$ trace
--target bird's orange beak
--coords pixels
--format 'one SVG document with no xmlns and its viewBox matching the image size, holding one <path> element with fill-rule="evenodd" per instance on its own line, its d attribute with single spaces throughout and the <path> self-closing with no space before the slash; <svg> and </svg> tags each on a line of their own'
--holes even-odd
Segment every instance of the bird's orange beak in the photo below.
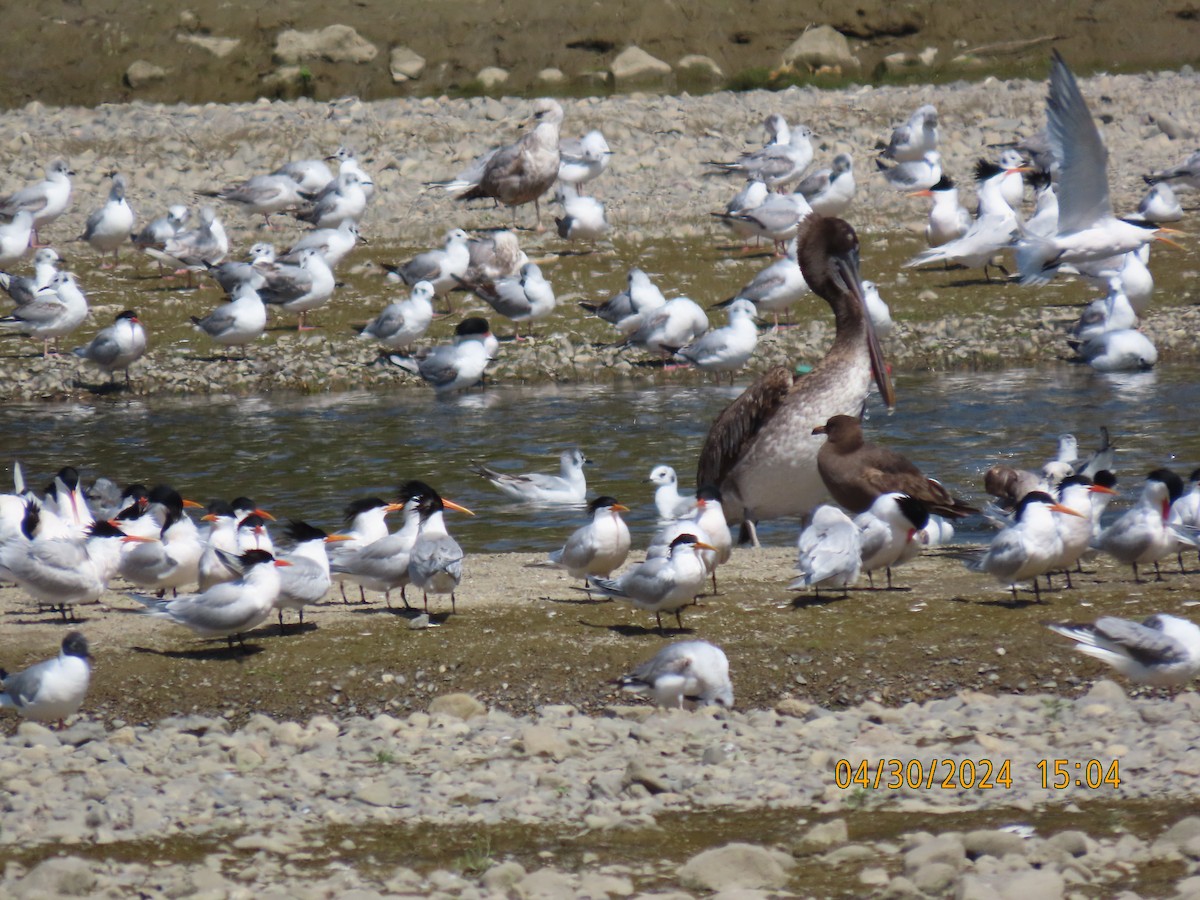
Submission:
<svg viewBox="0 0 1200 900">
<path fill-rule="evenodd" d="M 472 511 L 452 501 L 442 498 L 442 502 L 444 507 L 458 511 L 471 516 L 475 515 Z"/>
</svg>

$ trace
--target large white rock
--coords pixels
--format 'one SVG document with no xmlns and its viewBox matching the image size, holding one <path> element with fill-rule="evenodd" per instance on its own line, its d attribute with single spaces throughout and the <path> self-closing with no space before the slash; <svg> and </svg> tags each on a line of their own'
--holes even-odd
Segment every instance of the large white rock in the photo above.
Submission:
<svg viewBox="0 0 1200 900">
<path fill-rule="evenodd" d="M 681 866 L 678 873 L 682 885 L 687 888 L 713 891 L 746 890 L 783 887 L 788 881 L 787 869 L 795 863 L 787 854 L 746 843 L 732 843 L 721 847 L 708 850 L 693 857 Z"/>
<path fill-rule="evenodd" d="M 661 80 L 671 75 L 672 71 L 671 66 L 664 61 L 656 58 L 635 45 L 631 45 L 621 52 L 610 64 L 609 72 L 616 84 Z"/>
<path fill-rule="evenodd" d="M 390 53 L 389 66 L 391 76 L 394 82 L 398 83 L 419 78 L 425 67 L 426 60 L 410 48 L 402 46 L 392 48 Z"/>
<path fill-rule="evenodd" d="M 857 69 L 860 65 L 858 59 L 851 53 L 848 41 L 844 35 L 828 25 L 820 25 L 807 30 L 783 52 L 782 59 L 784 64 L 796 66 L 806 66 L 812 69 L 824 67 L 835 67 Z"/>
<path fill-rule="evenodd" d="M 218 58 L 224 58 L 228 56 L 238 47 L 242 41 L 238 38 L 213 36 L 209 35 L 179 33 L 175 35 L 177 42 L 196 46 L 209 52 Z"/>
<path fill-rule="evenodd" d="M 361 37 L 354 28 L 344 25 L 331 25 L 321 30 L 305 32 L 294 30 L 287 30 L 278 35 L 273 56 L 278 63 L 294 64 L 306 59 L 324 59 L 331 62 L 365 63 L 374 59 L 379 51 L 373 44 Z"/>
<path fill-rule="evenodd" d="M 476 76 L 476 80 L 485 90 L 489 90 L 505 83 L 509 78 L 509 73 L 502 68 L 490 66 L 479 71 Z"/>
<path fill-rule="evenodd" d="M 137 60 L 130 64 L 125 73 L 124 80 L 129 87 L 136 90 L 148 84 L 163 80 L 168 72 L 163 68 L 144 60 Z"/>
</svg>

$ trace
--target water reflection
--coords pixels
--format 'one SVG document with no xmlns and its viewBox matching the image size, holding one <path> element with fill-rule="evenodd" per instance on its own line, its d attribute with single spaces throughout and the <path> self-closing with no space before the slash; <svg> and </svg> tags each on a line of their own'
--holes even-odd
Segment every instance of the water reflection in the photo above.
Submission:
<svg viewBox="0 0 1200 900">
<path fill-rule="evenodd" d="M 740 391 L 740 387 L 621 387 L 586 385 L 494 389 L 441 402 L 424 393 L 169 399 L 128 399 L 56 405 L 16 405 L 0 408 L 0 428 L 6 457 L 22 461 L 30 484 L 44 485 L 59 466 L 73 463 L 89 477 L 104 473 L 122 482 L 170 480 L 195 500 L 250 494 L 281 517 L 305 517 L 322 526 L 336 526 L 344 503 L 358 496 L 388 495 L 407 477 L 422 477 L 482 515 L 470 520 L 455 518 L 451 525 L 467 549 L 549 551 L 584 517 L 580 510 L 533 510 L 510 502 L 467 468 L 472 459 L 486 460 L 507 471 L 557 471 L 558 451 L 577 444 L 596 462 L 587 472 L 592 493 L 610 493 L 632 507 L 631 528 L 646 535 L 654 526 L 650 486 L 642 481 L 656 463 L 675 466 L 684 489 L 691 490 L 696 457 L 713 416 Z M 899 405 L 893 414 L 873 406 L 868 435 L 904 452 L 966 499 L 980 498 L 983 471 L 998 460 L 1035 468 L 1054 455 L 1058 433 L 1075 431 L 1083 451 L 1095 446 L 1100 425 L 1108 425 L 1120 450 L 1119 470 L 1126 496 L 1135 494 L 1141 473 L 1165 463 L 1188 473 L 1200 459 L 1200 444 L 1188 415 L 1200 393 L 1195 366 L 1172 366 L 1153 373 L 1104 376 L 1076 366 L 998 372 L 911 375 L 898 378 Z M 794 541 L 795 523 L 779 523 L 763 529 L 765 541 L 782 544 Z M 985 537 L 986 531 L 968 526 L 960 532 L 968 539 Z"/>
</svg>

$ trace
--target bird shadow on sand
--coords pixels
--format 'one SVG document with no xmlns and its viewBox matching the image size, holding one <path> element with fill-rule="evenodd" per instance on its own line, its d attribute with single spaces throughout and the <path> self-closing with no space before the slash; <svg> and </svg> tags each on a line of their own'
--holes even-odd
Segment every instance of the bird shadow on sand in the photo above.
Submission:
<svg viewBox="0 0 1200 900">
<path fill-rule="evenodd" d="M 618 623 L 619 624 L 602 624 L 580 619 L 578 623 L 584 627 L 607 630 L 623 637 L 639 637 L 650 636 L 667 637 L 689 635 L 695 634 L 695 630 L 687 627 L 673 627 L 664 625 L 661 630 L 656 626 L 647 626 Z"/>
<path fill-rule="evenodd" d="M 959 597 L 950 598 L 950 602 L 969 604 L 980 606 L 1009 609 L 1024 609 L 1032 607 L 1043 607 L 1048 605 L 1045 600 L 1038 600 L 1032 597 L 1027 598 L 1019 597 L 1015 599 L 1010 595 L 1004 598 L 988 599 L 984 600 Z"/>
<path fill-rule="evenodd" d="M 21 625 L 49 625 L 58 624 L 66 626 L 74 626 L 86 623 L 90 620 L 73 612 L 65 620 L 59 612 L 48 607 L 34 609 L 24 608 L 4 611 L 4 616 L 12 618 L 4 624 Z"/>
<path fill-rule="evenodd" d="M 351 609 L 351 613 L 369 615 L 387 615 L 412 622 L 423 615 L 428 615 L 430 626 L 444 625 L 451 617 L 452 613 L 448 610 L 441 612 L 432 612 L 426 613 L 422 608 L 398 606 L 389 607 L 385 605 L 373 605 L 367 606 L 360 605 Z"/>
<path fill-rule="evenodd" d="M 792 609 L 801 609 L 822 607 L 848 600 L 850 599 L 850 595 L 848 594 L 825 595 L 817 595 L 801 594 L 793 598 L 791 605 Z"/>
<path fill-rule="evenodd" d="M 584 596 L 570 597 L 553 597 L 547 596 L 539 598 L 543 601 L 563 605 L 594 606 L 606 603 L 611 603 L 613 599 L 597 595 L 587 595 L 582 588 L 574 588 L 580 592 Z"/>
<path fill-rule="evenodd" d="M 315 622 L 309 621 L 301 623 L 297 622 L 285 623 L 281 626 L 277 623 L 269 628 L 274 637 L 291 637 L 314 632 L 318 630 L 318 626 Z"/>
<path fill-rule="evenodd" d="M 171 659 L 192 660 L 231 660 L 239 662 L 263 652 L 264 648 L 256 644 L 243 645 L 235 644 L 231 647 L 223 642 L 219 645 L 208 645 L 187 650 L 161 650 L 137 646 L 131 648 L 132 652 L 153 655 Z"/>
</svg>

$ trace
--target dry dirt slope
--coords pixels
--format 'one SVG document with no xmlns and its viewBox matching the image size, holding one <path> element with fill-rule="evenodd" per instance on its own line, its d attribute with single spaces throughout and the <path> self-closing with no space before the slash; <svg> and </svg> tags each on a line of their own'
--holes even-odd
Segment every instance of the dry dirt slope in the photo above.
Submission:
<svg viewBox="0 0 1200 900">
<path fill-rule="evenodd" d="M 286 28 L 317 29 L 332 24 L 349 24 L 380 49 L 374 61 L 360 65 L 311 62 L 309 88 L 318 99 L 351 94 L 372 98 L 396 94 L 388 70 L 389 49 L 404 44 L 429 61 L 424 76 L 403 89 L 431 94 L 467 85 L 483 66 L 498 65 L 513 72 L 506 91 L 526 90 L 542 67 L 558 67 L 569 77 L 564 90 L 587 90 L 579 75 L 604 68 L 630 42 L 671 63 L 692 52 L 712 57 L 727 75 L 777 65 L 781 51 L 809 25 L 827 23 L 846 33 L 868 76 L 886 54 L 936 47 L 940 66 L 965 49 L 1053 36 L 1079 72 L 1100 68 L 1177 68 L 1200 56 L 1200 4 L 1194 0 L 1065 2 L 1043 5 L 1038 14 L 995 15 L 995 5 L 938 0 L 834 2 L 830 0 L 748 0 L 730 5 L 691 0 L 611 0 L 549 4 L 528 0 L 337 0 L 317 4 L 301 0 L 235 4 L 220 0 L 195 0 L 186 4 L 108 0 L 48 0 L 39 3 L 6 4 L 0 40 L 0 106 L 20 106 L 33 99 L 55 105 L 113 103 L 134 98 L 165 102 L 244 101 L 266 93 L 262 77 L 276 68 L 271 56 L 277 34 Z M 1040 45 L 1021 53 L 999 53 L 991 61 L 1001 71 L 1041 75 L 1046 54 Z M 134 60 L 143 60 L 166 69 L 168 77 L 133 91 L 122 80 Z M 241 43 L 224 59 L 182 38 L 190 36 L 237 37 Z"/>
</svg>

